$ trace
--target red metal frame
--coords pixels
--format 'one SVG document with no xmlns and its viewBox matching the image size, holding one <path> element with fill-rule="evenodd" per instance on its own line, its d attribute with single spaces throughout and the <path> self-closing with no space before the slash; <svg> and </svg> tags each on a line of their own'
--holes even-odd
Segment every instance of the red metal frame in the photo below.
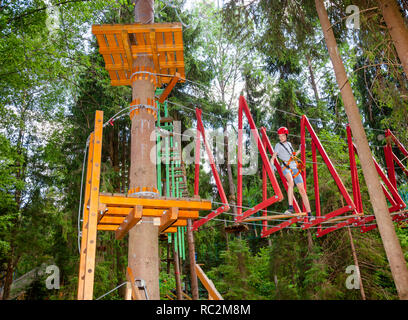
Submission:
<svg viewBox="0 0 408 320">
<path fill-rule="evenodd" d="M 396 178 L 395 173 L 394 160 L 406 175 L 408 178 L 408 170 L 402 163 L 395 154 L 392 150 L 391 141 L 393 141 L 404 156 L 408 158 L 408 152 L 405 148 L 389 129 L 386 129 L 385 135 L 387 139 L 387 143 L 384 149 L 385 157 L 387 168 L 387 172 L 389 180 L 391 181 L 395 188 L 397 188 Z"/>
<path fill-rule="evenodd" d="M 302 160 L 305 164 L 306 159 L 305 138 L 306 128 L 312 139 L 312 154 L 314 163 L 313 168 L 315 191 L 319 189 L 319 185 L 316 161 L 316 149 L 318 150 L 328 168 L 330 173 L 335 181 L 337 186 L 347 205 L 320 217 L 316 216 L 316 219 L 310 222 L 305 219 L 305 223 L 302 225 L 302 229 L 307 229 L 318 224 L 319 226 L 316 236 L 319 237 L 340 228 L 340 225 L 346 225 L 354 222 L 356 218 L 353 217 L 337 225 L 328 228 L 322 229 L 321 223 L 335 217 L 350 211 L 357 214 L 355 205 L 344 185 L 320 141 L 309 121 L 307 117 L 303 114 L 301 121 L 301 146 Z M 320 209 L 320 194 L 316 198 L 316 208 Z M 304 179 L 303 178 L 306 190 L 306 168 L 302 174 Z"/>
<path fill-rule="evenodd" d="M 274 203 L 283 200 L 283 195 L 281 191 L 268 158 L 267 154 L 250 111 L 244 96 L 240 96 L 239 100 L 238 119 L 238 161 L 237 194 L 237 199 L 238 215 L 235 222 L 239 222 L 257 212 L 268 207 Z M 243 154 L 242 156 L 243 147 L 242 149 L 243 137 L 243 112 L 245 113 L 252 133 L 257 143 L 257 146 L 261 156 L 262 161 L 272 185 L 275 195 L 262 201 L 262 202 L 250 209 L 242 213 L 242 160 Z"/>
<path fill-rule="evenodd" d="M 261 237 L 265 237 L 271 234 L 289 226 L 303 219 L 302 217 L 294 217 L 273 227 L 268 229 L 268 222 L 263 220 L 263 226 L 262 230 Z M 266 130 L 263 126 L 261 129 L 262 141 L 266 150 L 273 156 L 274 151 L 266 132 Z M 286 191 L 288 190 L 288 184 L 280 164 L 276 158 L 274 164 Z M 263 200 L 266 200 L 267 196 L 267 192 L 266 185 L 267 187 L 266 172 L 265 167 L 263 164 Z M 301 211 L 299 206 L 295 198 L 293 198 L 293 203 L 294 209 L 296 213 L 300 213 Z M 268 215 L 265 210 L 263 216 Z"/>
<path fill-rule="evenodd" d="M 384 148 L 387 166 L 389 170 L 388 172 L 389 176 L 387 177 L 373 156 L 373 160 L 376 170 L 383 182 L 382 189 L 387 199 L 390 203 L 389 212 L 392 213 L 402 209 L 406 206 L 397 190 L 393 163 L 391 159 L 392 155 L 386 152 L 392 152 L 391 148 Z M 363 211 L 361 199 L 361 194 L 355 160 L 355 154 L 359 155 L 356 147 L 352 140 L 352 136 L 350 126 L 347 124 L 347 137 L 350 161 L 350 165 L 352 176 L 353 195 L 357 195 L 357 201 L 354 197 L 358 212 L 362 213 Z M 362 217 L 356 224 L 356 226 L 361 226 L 361 232 L 366 232 L 374 229 L 378 226 L 375 224 L 368 226 L 364 225 L 367 223 L 375 220 L 375 216 Z M 392 221 L 398 221 L 402 220 L 404 215 L 397 214 L 392 216 Z"/>
<path fill-rule="evenodd" d="M 200 147 L 201 143 L 200 138 L 200 134 L 201 134 L 205 148 L 207 154 L 209 159 L 212 172 L 215 179 L 219 194 L 221 198 L 223 205 L 218 208 L 210 213 L 205 217 L 194 222 L 192 228 L 193 231 L 197 230 L 198 228 L 206 223 L 220 214 L 229 210 L 230 208 L 228 201 L 223 188 L 222 183 L 215 165 L 213 154 L 205 136 L 205 130 L 202 121 L 202 110 L 196 107 L 197 127 L 196 143 L 195 154 L 195 178 L 194 195 L 198 195 L 199 189 L 199 175 Z"/>
</svg>

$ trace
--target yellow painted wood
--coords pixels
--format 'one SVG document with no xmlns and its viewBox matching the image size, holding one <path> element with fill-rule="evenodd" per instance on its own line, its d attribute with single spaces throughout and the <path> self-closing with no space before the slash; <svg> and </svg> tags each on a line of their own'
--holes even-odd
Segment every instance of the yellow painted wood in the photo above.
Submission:
<svg viewBox="0 0 408 320">
<path fill-rule="evenodd" d="M 83 214 L 82 233 L 81 243 L 79 272 L 78 281 L 77 299 L 82 301 L 84 292 L 85 267 L 86 251 L 87 235 L 88 227 L 87 229 L 89 211 L 87 207 L 88 205 L 90 194 L 90 182 L 92 171 L 92 163 L 94 143 L 94 132 L 92 132 L 90 136 L 90 140 L 88 150 L 87 169 L 86 178 L 86 182 L 84 198 Z"/>
<path fill-rule="evenodd" d="M 95 260 L 97 233 L 97 222 L 98 216 L 97 212 L 99 204 L 98 197 L 99 193 L 100 179 L 101 155 L 102 143 L 103 119 L 103 112 L 98 110 L 95 116 L 94 145 L 92 159 L 92 169 L 90 189 L 89 210 L 89 216 L 87 226 L 87 240 L 85 250 L 86 250 L 85 267 L 84 290 L 83 299 L 88 300 L 93 300 L 93 293 Z"/>
<path fill-rule="evenodd" d="M 105 212 L 104 216 L 107 217 L 123 217 L 127 216 L 132 209 L 131 207 L 113 207 L 109 206 L 107 211 Z M 193 210 L 179 210 L 179 214 L 178 219 L 197 219 L 199 216 L 199 211 Z M 167 209 L 148 209 L 144 208 L 143 211 L 143 216 L 154 217 L 160 217 L 164 214 Z"/>
<path fill-rule="evenodd" d="M 177 220 L 178 216 L 178 211 L 179 211 L 177 207 L 172 207 L 160 218 L 160 223 L 159 232 L 162 232 L 168 228 Z"/>
<path fill-rule="evenodd" d="M 133 275 L 132 269 L 129 267 L 127 267 L 127 280 L 131 283 L 132 291 L 132 296 L 133 300 L 142 300 L 138 287 L 136 287 L 135 280 L 134 276 Z"/>
<path fill-rule="evenodd" d="M 161 233 L 175 233 L 179 230 L 176 230 L 179 228 L 175 227 L 170 227 L 168 228 Z"/>
<path fill-rule="evenodd" d="M 180 75 L 180 82 L 185 82 L 184 50 L 183 46 L 182 25 L 178 23 L 164 24 L 127 24 L 105 25 L 94 25 L 91 30 L 97 39 L 99 47 L 99 51 L 103 56 L 105 63 L 105 67 L 109 74 L 112 86 L 131 85 L 131 80 L 128 78 L 132 72 L 132 61 L 137 58 L 140 54 L 146 54 L 151 56 L 154 64 L 154 73 L 174 75 L 177 71 Z M 158 85 L 160 86 L 164 83 L 169 83 L 173 77 L 165 76 L 158 76 Z M 136 43 L 132 40 L 136 38 Z"/>
<path fill-rule="evenodd" d="M 140 198 L 121 196 L 111 196 L 100 194 L 99 199 L 100 203 L 105 203 L 108 207 L 114 205 L 123 207 L 125 206 L 132 207 L 136 205 L 140 205 L 144 208 L 151 209 L 158 209 L 156 208 L 168 209 L 171 207 L 178 207 L 179 209 L 202 210 L 211 210 L 211 200 L 183 200 L 177 200 L 176 198 L 170 199 L 150 199 Z"/>
<path fill-rule="evenodd" d="M 204 286 L 208 292 L 210 297 L 214 300 L 224 300 L 218 291 L 215 287 L 212 281 L 208 278 L 199 265 L 198 266 L 196 263 L 195 268 L 197 275 Z"/>
<path fill-rule="evenodd" d="M 118 228 L 115 233 L 115 236 L 117 240 L 119 240 L 123 238 L 128 232 L 131 229 L 141 220 L 143 213 L 143 207 L 139 205 L 138 205 L 134 207 L 134 208 L 124 220 L 120 226 Z"/>
<path fill-rule="evenodd" d="M 118 225 L 116 224 L 114 225 L 98 225 L 97 228 L 98 231 L 116 231 L 118 227 Z"/>
</svg>

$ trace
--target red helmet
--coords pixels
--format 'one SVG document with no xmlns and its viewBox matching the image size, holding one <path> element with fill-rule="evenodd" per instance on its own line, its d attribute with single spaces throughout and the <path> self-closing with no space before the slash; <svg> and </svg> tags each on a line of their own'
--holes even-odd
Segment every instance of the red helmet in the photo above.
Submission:
<svg viewBox="0 0 408 320">
<path fill-rule="evenodd" d="M 277 132 L 277 134 L 289 134 L 289 130 L 285 127 L 280 127 Z"/>
</svg>

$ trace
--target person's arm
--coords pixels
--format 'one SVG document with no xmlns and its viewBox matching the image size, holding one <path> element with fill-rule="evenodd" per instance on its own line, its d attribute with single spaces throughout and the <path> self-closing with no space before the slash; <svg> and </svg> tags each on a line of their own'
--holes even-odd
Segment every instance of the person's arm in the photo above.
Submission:
<svg viewBox="0 0 408 320">
<path fill-rule="evenodd" d="M 295 157 L 296 157 L 300 154 L 298 153 L 301 153 L 301 150 L 300 149 L 295 153 Z"/>
<path fill-rule="evenodd" d="M 275 151 L 273 154 L 272 158 L 271 159 L 271 164 L 273 167 L 274 163 L 274 162 L 277 156 L 278 152 Z"/>
</svg>

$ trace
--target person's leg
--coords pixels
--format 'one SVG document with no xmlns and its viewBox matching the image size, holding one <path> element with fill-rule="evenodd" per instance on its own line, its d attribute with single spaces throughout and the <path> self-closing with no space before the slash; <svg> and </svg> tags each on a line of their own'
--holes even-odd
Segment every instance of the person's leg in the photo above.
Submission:
<svg viewBox="0 0 408 320">
<path fill-rule="evenodd" d="M 293 196 L 294 190 L 293 192 L 294 184 L 294 183 L 292 175 L 289 171 L 290 170 L 285 170 L 284 174 L 288 184 L 288 188 L 287 192 L 288 196 L 288 202 L 289 206 L 293 206 Z"/>
<path fill-rule="evenodd" d="M 303 182 L 299 182 L 301 183 L 297 183 L 296 186 L 298 187 L 300 195 L 301 195 L 304 206 L 305 204 L 306 212 L 311 212 L 309 200 L 305 189 L 304 186 Z"/>
</svg>

